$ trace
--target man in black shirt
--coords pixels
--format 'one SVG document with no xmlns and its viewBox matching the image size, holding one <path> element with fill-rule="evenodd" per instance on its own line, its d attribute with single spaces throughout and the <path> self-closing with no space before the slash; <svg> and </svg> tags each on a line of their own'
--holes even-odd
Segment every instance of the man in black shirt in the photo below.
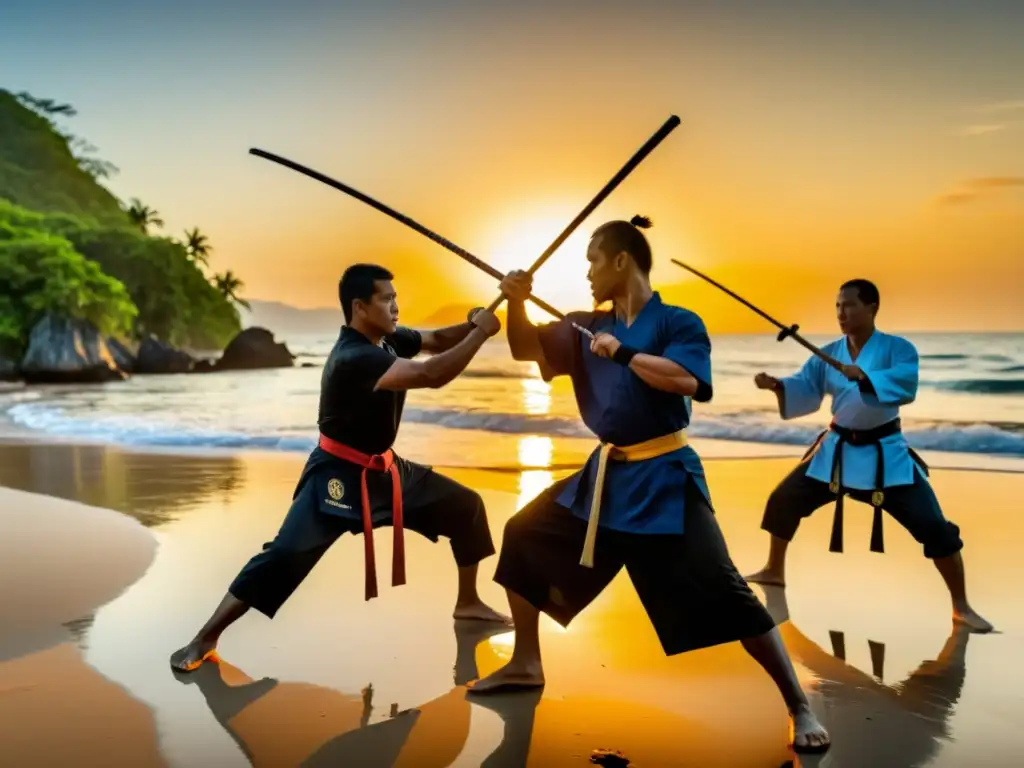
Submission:
<svg viewBox="0 0 1024 768">
<path fill-rule="evenodd" d="M 319 410 L 320 444 L 311 452 L 294 492 L 292 505 L 276 537 L 244 566 L 211 618 L 188 645 L 171 655 L 171 666 L 189 672 L 213 657 L 220 634 L 253 607 L 271 619 L 339 536 L 347 532 L 364 534 L 366 565 L 366 600 L 377 595 L 372 529 L 388 524 L 394 527 L 393 585 L 405 584 L 404 528 L 412 529 L 435 541 L 441 536 L 448 537 L 459 569 L 459 588 L 453 617 L 510 623 L 510 619 L 482 603 L 476 588 L 478 562 L 495 553 L 482 500 L 478 493 L 423 466 L 399 457 L 392 450 L 408 389 L 443 387 L 461 373 L 486 340 L 501 328 L 495 315 L 484 310 L 475 310 L 465 324 L 432 331 L 420 331 L 398 326 L 398 311 L 392 273 L 376 265 L 358 264 L 347 269 L 339 284 L 339 296 L 346 323 L 323 369 Z M 422 351 L 434 353 L 424 361 L 412 360 Z"/>
</svg>

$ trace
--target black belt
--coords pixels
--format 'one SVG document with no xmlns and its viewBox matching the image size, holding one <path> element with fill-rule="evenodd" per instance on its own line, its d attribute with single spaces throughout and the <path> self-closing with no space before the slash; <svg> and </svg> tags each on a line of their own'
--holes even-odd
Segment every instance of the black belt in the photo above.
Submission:
<svg viewBox="0 0 1024 768">
<path fill-rule="evenodd" d="M 885 484 L 884 469 L 885 463 L 883 450 L 880 443 L 882 439 L 901 432 L 901 422 L 898 418 L 877 427 L 866 430 L 854 430 L 833 424 L 820 435 L 805 456 L 810 455 L 818 446 L 829 430 L 836 433 L 838 437 L 834 451 L 829 488 L 837 497 L 829 550 L 838 553 L 843 552 L 843 508 L 844 496 L 842 492 L 843 464 L 843 444 L 848 443 L 855 446 L 875 445 L 876 449 L 876 472 L 874 486 L 871 496 L 871 505 L 873 509 L 873 516 L 870 546 L 871 552 L 884 553 L 884 545 L 881 508 L 884 501 L 884 488 Z M 910 448 L 910 456 L 927 473 L 928 469 L 926 463 Z"/>
</svg>

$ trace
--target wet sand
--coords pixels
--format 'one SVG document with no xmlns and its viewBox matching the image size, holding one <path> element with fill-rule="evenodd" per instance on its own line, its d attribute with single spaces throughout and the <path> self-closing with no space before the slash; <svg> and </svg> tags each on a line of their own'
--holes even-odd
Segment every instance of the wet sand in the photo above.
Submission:
<svg viewBox="0 0 1024 768">
<path fill-rule="evenodd" d="M 25 625 L 18 643 L 9 642 L 6 621 L 0 672 L 0 763 L 13 765 L 518 766 L 587 765 L 591 749 L 620 749 L 640 768 L 671 766 L 778 768 L 790 760 L 804 766 L 1019 766 L 1024 739 L 1016 724 L 1024 713 L 1024 677 L 1016 658 L 1024 648 L 1024 611 L 1019 610 L 1024 561 L 1018 554 L 1024 523 L 1017 510 L 1024 475 L 935 470 L 932 478 L 940 499 L 964 533 L 970 598 L 1002 633 L 984 636 L 953 632 L 945 587 L 914 541 L 887 518 L 885 556 L 868 552 L 870 509 L 848 504 L 845 555 L 827 552 L 831 516 L 826 508 L 806 523 L 792 546 L 787 590 L 755 590 L 776 615 L 813 706 L 833 733 L 834 748 L 824 757 L 795 757 L 786 749 L 787 717 L 771 681 L 736 643 L 666 659 L 625 574 L 566 630 L 541 620 L 548 684 L 542 695 L 466 698 L 462 683 L 499 666 L 511 652 L 511 633 L 486 634 L 451 622 L 456 576 L 447 544 L 407 536 L 409 585 L 390 588 L 390 530 L 375 535 L 381 598 L 362 601 L 362 544 L 356 536 L 341 539 L 273 621 L 251 612 L 223 637 L 222 662 L 186 676 L 172 673 L 166 659 L 206 618 L 241 565 L 275 534 L 289 500 L 303 457 L 271 454 L 208 455 L 132 452 L 112 447 L 0 443 L 0 485 L 117 510 L 130 525 L 115 529 L 84 513 L 76 529 L 49 517 L 18 523 L 55 500 L 0 495 L 0 543 L 21 558 L 15 573 L 2 564 L 4 609 Z M 761 566 L 768 538 L 757 526 L 765 497 L 793 463 L 788 459 L 709 461 L 706 465 L 719 519 L 738 567 L 746 573 Z M 561 473 L 534 470 L 518 474 L 458 470 L 447 473 L 479 490 L 487 504 L 497 545 L 506 519 Z M 43 609 L 30 623 L 24 597 L 8 604 L 12 578 L 32 583 Z M 481 595 L 503 611 L 508 605 L 492 579 L 496 557 L 481 564 Z M 150 564 L 134 534 L 145 528 L 159 544 Z M 116 574 L 82 601 L 68 597 L 102 574 Z M 84 552 L 103 553 L 102 568 Z"/>
<path fill-rule="evenodd" d="M 121 514 L 57 498 L 0 488 L 0 765 L 161 765 L 155 725 L 148 707 L 87 663 L 81 650 L 96 610 L 118 598 L 145 574 L 157 554 L 156 537 L 137 522 Z"/>
</svg>

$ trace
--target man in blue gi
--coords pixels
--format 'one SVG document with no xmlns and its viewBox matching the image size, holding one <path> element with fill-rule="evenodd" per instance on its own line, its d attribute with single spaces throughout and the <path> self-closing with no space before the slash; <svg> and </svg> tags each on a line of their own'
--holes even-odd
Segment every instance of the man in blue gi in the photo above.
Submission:
<svg viewBox="0 0 1024 768">
<path fill-rule="evenodd" d="M 776 681 L 793 719 L 796 751 L 827 750 L 830 736 L 812 714 L 772 618 L 734 567 L 713 511 L 701 461 L 685 438 L 692 398 L 704 403 L 712 397 L 710 342 L 702 320 L 691 311 L 665 304 L 650 285 L 651 249 L 640 228 L 651 225 L 643 216 L 629 221 L 612 221 L 595 230 L 588 248 L 589 279 L 596 304 L 612 300 L 613 312 L 577 312 L 558 322 L 536 327 L 527 319 L 524 303 L 532 286 L 529 275 L 514 271 L 501 284 L 508 301 L 508 338 L 513 358 L 538 362 L 545 381 L 559 375 L 570 375 L 583 421 L 602 440 L 581 471 L 551 486 L 507 523 L 495 579 L 506 588 L 516 630 L 515 650 L 509 664 L 469 686 L 477 694 L 544 686 L 538 628 L 540 610 L 565 626 L 603 591 L 625 565 L 666 652 L 671 655 L 738 640 Z M 593 334 L 592 340 L 574 328 L 574 323 Z"/>
<path fill-rule="evenodd" d="M 746 578 L 763 584 L 785 585 L 785 553 L 802 520 L 830 501 L 836 504 L 830 551 L 842 552 L 843 495 L 872 505 L 874 513 L 870 550 L 883 553 L 882 514 L 883 508 L 923 546 L 925 557 L 932 559 L 951 593 L 954 621 L 981 632 L 991 631 L 992 625 L 973 610 L 967 599 L 959 527 L 946 519 L 929 482 L 925 462 L 910 448 L 901 430 L 899 408 L 916 400 L 920 360 L 915 346 L 906 339 L 877 330 L 874 323 L 881 299 L 876 285 L 860 278 L 841 285 L 836 305 L 838 321 L 843 337 L 823 347 L 824 352 L 844 365 L 840 372 L 813 355 L 796 374 L 779 380 L 762 372 L 755 377 L 756 387 L 776 393 L 781 418 L 792 419 L 814 413 L 821 407 L 826 394 L 831 396 L 832 421 L 794 470 L 782 480 L 768 499 L 761 527 L 772 535 L 767 566 Z"/>
</svg>

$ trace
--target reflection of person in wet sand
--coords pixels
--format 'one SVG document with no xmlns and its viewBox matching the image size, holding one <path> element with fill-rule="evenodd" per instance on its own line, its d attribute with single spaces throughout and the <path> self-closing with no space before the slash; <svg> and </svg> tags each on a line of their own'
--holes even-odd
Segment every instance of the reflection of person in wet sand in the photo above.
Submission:
<svg viewBox="0 0 1024 768">
<path fill-rule="evenodd" d="M 477 677 L 476 648 L 493 634 L 508 630 L 498 625 L 466 620 L 456 622 L 455 630 L 457 647 L 453 690 L 424 705 L 400 712 L 392 705 L 391 718 L 368 726 L 374 705 L 372 684 L 357 696 L 311 684 L 279 681 L 269 678 L 255 681 L 225 661 L 204 665 L 190 674 L 173 671 L 177 679 L 184 683 L 197 685 L 218 722 L 228 732 L 254 766 L 282 765 L 312 767 L 346 765 L 424 768 L 449 766 L 462 752 L 469 732 L 471 704 L 465 698 L 464 683 Z M 506 741 L 529 743 L 529 729 L 523 739 L 511 739 L 506 731 Z M 510 748 L 504 741 L 495 754 Z M 527 722 L 527 730 L 532 726 L 532 707 Z"/>
<path fill-rule="evenodd" d="M 963 688 L 966 670 L 966 651 L 971 629 L 957 622 L 935 660 L 925 661 L 901 683 L 891 686 L 879 682 L 883 675 L 884 644 L 871 643 L 875 677 L 868 675 L 845 662 L 845 646 L 841 632 L 831 632 L 834 653 L 830 654 L 804 635 L 790 619 L 784 588 L 764 585 L 767 608 L 777 622 L 787 647 L 794 658 L 823 679 L 818 688 L 824 697 L 830 733 L 839 734 L 829 755 L 841 765 L 863 765 L 875 768 L 925 766 L 938 752 L 941 742 L 949 738 L 947 723 Z"/>
</svg>

